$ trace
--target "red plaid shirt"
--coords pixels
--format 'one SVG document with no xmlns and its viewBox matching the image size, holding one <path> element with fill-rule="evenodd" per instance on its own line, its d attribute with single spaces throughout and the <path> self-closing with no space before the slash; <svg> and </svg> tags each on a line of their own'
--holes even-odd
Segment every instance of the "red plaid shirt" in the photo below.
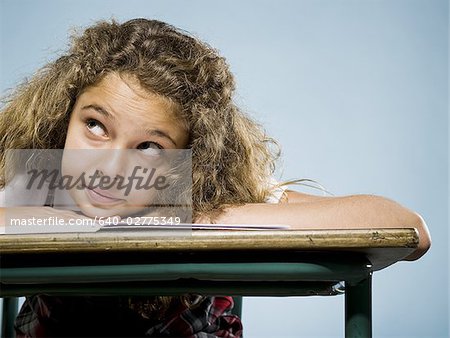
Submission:
<svg viewBox="0 0 450 338">
<path fill-rule="evenodd" d="M 158 321 L 144 318 L 130 309 L 117 306 L 117 297 L 53 297 L 42 295 L 27 298 L 18 315 L 15 322 L 17 338 L 32 337 L 82 337 L 167 337 L 212 338 L 218 337 L 229 338 L 239 338 L 242 334 L 242 325 L 238 316 L 229 313 L 233 306 L 233 298 L 224 296 L 204 297 L 194 306 L 188 307 L 181 305 L 163 319 Z"/>
</svg>

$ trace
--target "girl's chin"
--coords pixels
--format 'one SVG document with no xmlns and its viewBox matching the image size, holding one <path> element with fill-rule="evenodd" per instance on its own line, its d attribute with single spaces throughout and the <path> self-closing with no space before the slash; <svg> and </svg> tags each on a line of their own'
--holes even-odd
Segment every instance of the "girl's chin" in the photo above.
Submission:
<svg viewBox="0 0 450 338">
<path fill-rule="evenodd" d="M 123 210 L 113 209 L 108 209 L 98 208 L 91 206 L 87 207 L 83 206 L 80 206 L 80 209 L 83 214 L 89 217 L 94 217 L 92 218 L 98 217 L 105 217 L 120 216 L 124 214 Z"/>
<path fill-rule="evenodd" d="M 89 217 L 95 218 L 95 217 L 99 218 L 100 217 L 113 217 L 115 216 L 124 217 L 132 215 L 138 213 L 144 209 L 140 208 L 117 208 L 105 209 L 97 207 L 91 205 L 89 206 L 79 206 L 80 209 L 83 214 Z"/>
</svg>

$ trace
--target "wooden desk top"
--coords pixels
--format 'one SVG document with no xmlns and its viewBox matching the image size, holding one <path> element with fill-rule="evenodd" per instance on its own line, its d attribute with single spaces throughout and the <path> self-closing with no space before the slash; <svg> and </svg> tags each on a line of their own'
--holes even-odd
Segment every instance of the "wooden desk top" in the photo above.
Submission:
<svg viewBox="0 0 450 338">
<path fill-rule="evenodd" d="M 418 244 L 418 235 L 416 229 L 377 229 L 312 230 L 239 231 L 205 230 L 193 230 L 190 234 L 177 235 L 166 233 L 162 234 L 151 231 L 143 231 L 80 233 L 0 235 L 0 251 L 2 255 L 21 255 L 58 253 L 62 254 L 69 253 L 146 252 L 162 253 L 191 252 L 202 253 L 224 251 L 236 251 L 278 253 L 306 252 L 310 253 L 319 252 L 333 253 L 340 252 L 364 254 L 373 265 L 373 270 L 380 270 L 403 259 L 415 250 Z"/>
</svg>

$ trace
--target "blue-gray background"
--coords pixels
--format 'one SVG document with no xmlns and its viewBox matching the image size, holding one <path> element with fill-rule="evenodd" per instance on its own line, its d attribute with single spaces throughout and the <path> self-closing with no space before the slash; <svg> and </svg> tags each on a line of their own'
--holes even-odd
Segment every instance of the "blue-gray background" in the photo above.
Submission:
<svg viewBox="0 0 450 338">
<path fill-rule="evenodd" d="M 448 2 L 443 0 L 400 0 L 356 1 L 345 0 L 199 1 L 88 1 L 23 1 L 1 0 L 1 94 L 5 93 L 66 47 L 69 28 L 87 26 L 99 19 L 145 17 L 163 20 L 192 32 L 220 50 L 230 63 L 238 84 L 237 100 L 245 110 L 266 126 L 268 132 L 279 140 L 283 148 L 282 179 L 309 178 L 317 180 L 336 195 L 367 193 L 387 196 L 422 214 L 429 226 L 433 239 L 432 250 L 418 262 L 402 262 L 375 274 L 373 289 L 374 337 L 448 337 L 448 105 Z M 246 338 L 279 337 L 338 337 L 343 335 L 343 297 L 314 298 L 245 298 L 243 316 Z"/>
</svg>

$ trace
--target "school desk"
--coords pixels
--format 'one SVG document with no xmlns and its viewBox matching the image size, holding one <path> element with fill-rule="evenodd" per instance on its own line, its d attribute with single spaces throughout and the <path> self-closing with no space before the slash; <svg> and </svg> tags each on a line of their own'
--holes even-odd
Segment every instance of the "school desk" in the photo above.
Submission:
<svg viewBox="0 0 450 338">
<path fill-rule="evenodd" d="M 372 331 L 371 304 L 371 283 L 372 273 L 385 268 L 406 257 L 418 246 L 418 236 L 415 229 L 372 229 L 363 230 L 262 230 L 258 231 L 226 230 L 195 230 L 188 234 L 133 231 L 119 232 L 0 235 L 1 269 L 1 287 L 0 296 L 4 298 L 3 323 L 4 337 L 12 330 L 11 323 L 17 309 L 17 297 L 39 293 L 62 295 L 175 295 L 186 293 L 218 294 L 238 296 L 280 296 L 335 295 L 344 293 L 345 311 L 345 337 L 371 337 Z"/>
</svg>

